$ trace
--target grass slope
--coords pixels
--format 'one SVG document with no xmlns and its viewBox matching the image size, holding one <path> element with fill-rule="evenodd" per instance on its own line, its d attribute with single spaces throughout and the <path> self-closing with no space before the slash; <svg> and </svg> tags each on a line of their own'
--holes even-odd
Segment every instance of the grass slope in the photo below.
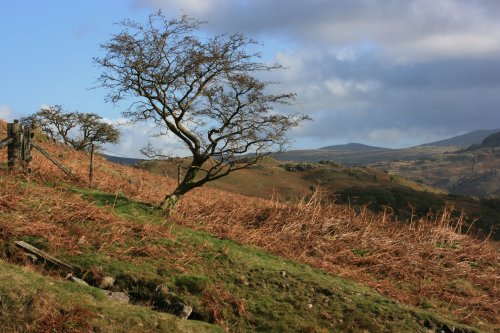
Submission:
<svg viewBox="0 0 500 333">
<path fill-rule="evenodd" d="M 229 331 L 247 332 L 388 332 L 425 332 L 430 328 L 455 327 L 464 332 L 478 331 L 423 311 L 402 305 L 365 287 L 331 275 L 297 262 L 274 256 L 257 248 L 241 245 L 233 241 L 215 237 L 203 232 L 167 223 L 161 213 L 149 205 L 132 201 L 121 195 L 70 188 L 55 187 L 29 182 L 15 182 L 2 176 L 2 185 L 8 185 L 13 195 L 16 190 L 24 194 L 13 210 L 2 211 L 2 221 L 11 220 L 18 221 L 10 226 L 3 225 L 0 289 L 2 297 L 0 326 L 6 331 L 33 332 L 37 331 L 74 332 L 100 331 L 105 332 L 216 332 L 217 328 L 201 322 L 214 323 Z M 16 239 L 23 239 L 44 249 L 76 267 L 91 285 L 101 275 L 113 276 L 116 280 L 114 289 L 128 292 L 135 305 L 114 304 L 106 298 L 101 290 L 64 281 L 59 277 L 63 274 L 53 267 L 28 263 L 22 252 L 13 248 L 11 243 Z M 193 306 L 192 318 L 199 321 L 182 321 L 160 311 L 164 298 L 180 300 Z M 45 195 L 37 212 L 25 211 L 41 194 Z M 34 218 L 32 213 L 39 217 L 36 223 L 23 225 L 22 220 Z M 24 269 L 7 263 L 5 259 L 27 265 Z M 161 299 L 158 293 L 158 286 L 162 286 Z M 64 203 L 56 204 L 64 196 Z M 22 229 L 29 226 L 36 230 Z"/>
<path fill-rule="evenodd" d="M 496 147 L 484 148 L 472 151 L 461 151 L 442 154 L 438 154 L 418 160 L 411 160 L 391 162 L 381 162 L 374 165 L 375 167 L 385 169 L 392 173 L 432 186 L 442 188 L 454 194 L 477 196 L 500 196 L 500 148 Z"/>
<path fill-rule="evenodd" d="M 281 323 L 298 308 L 303 321 L 292 329 L 306 331 L 365 331 L 366 320 L 358 310 L 369 313 L 375 331 L 401 331 L 406 323 L 408 330 L 447 330 L 437 315 L 426 314 L 426 310 L 491 332 L 500 328 L 499 255 L 490 244 L 457 233 L 463 221 L 449 211 L 404 223 L 394 223 L 386 213 L 376 214 L 330 203 L 317 191 L 309 200 L 287 203 L 231 193 L 207 187 L 190 192 L 180 203 L 171 220 L 165 220 L 152 206 L 175 187 L 175 180 L 137 169 L 115 165 L 96 157 L 96 177 L 91 190 L 86 182 L 86 156 L 50 142 L 40 142 L 42 146 L 72 169 L 81 180 L 69 179 L 42 156 L 34 153 L 30 175 L 0 173 L 0 255 L 3 260 L 31 267 L 40 273 L 50 275 L 49 283 L 60 281 L 63 274 L 48 266 L 30 264 L 31 259 L 12 246 L 14 240 L 24 240 L 80 268 L 79 272 L 90 284 L 96 284 L 104 274 L 117 278 L 114 289 L 127 291 L 135 304 L 151 314 L 164 311 L 180 299 L 195 306 L 192 319 L 210 322 L 233 331 L 256 330 L 257 325 L 263 329 L 274 322 Z M 385 299 L 403 310 L 394 312 L 388 306 L 367 312 L 361 302 L 365 298 L 375 307 L 376 299 Z M 7 307 L 0 320 L 23 323 L 24 317 Z M 328 306 L 323 306 L 322 285 L 335 292 Z M 336 290 L 335 285 L 352 285 L 351 294 Z M 103 321 L 98 311 L 87 315 Z M 323 322 L 331 320 L 334 327 L 323 327 Z M 255 289 L 258 295 L 254 295 L 246 289 Z M 354 326 L 342 326 L 346 321 Z M 52 308 L 57 309 L 57 299 Z"/>
<path fill-rule="evenodd" d="M 269 198 L 278 197 L 282 200 L 295 201 L 305 196 L 310 196 L 318 186 L 328 191 L 330 200 L 334 200 L 339 203 L 360 206 L 366 206 L 375 212 L 383 211 L 385 207 L 392 207 L 395 216 L 400 220 L 406 220 L 414 215 L 425 216 L 431 211 L 436 213 L 443 210 L 447 202 L 453 204 L 457 210 L 464 210 L 467 215 L 465 222 L 467 226 L 464 231 L 472 224 L 472 233 L 485 237 L 491 233 L 493 239 L 500 239 L 500 212 L 485 204 L 480 201 L 461 196 L 449 195 L 443 190 L 423 184 L 422 178 L 416 178 L 419 182 L 407 179 L 399 175 L 385 172 L 379 168 L 360 166 L 349 167 L 332 162 L 313 163 L 281 162 L 270 159 L 266 159 L 251 168 L 241 171 L 207 184 L 207 186 L 225 191 L 257 197 Z M 177 164 L 166 161 L 147 161 L 138 165 L 143 168 L 159 175 L 170 175 L 175 177 L 177 172 Z M 437 173 L 427 173 L 428 177 L 437 177 Z M 496 186 L 494 181 L 488 186 Z M 185 159 L 183 163 L 187 167 Z"/>
</svg>

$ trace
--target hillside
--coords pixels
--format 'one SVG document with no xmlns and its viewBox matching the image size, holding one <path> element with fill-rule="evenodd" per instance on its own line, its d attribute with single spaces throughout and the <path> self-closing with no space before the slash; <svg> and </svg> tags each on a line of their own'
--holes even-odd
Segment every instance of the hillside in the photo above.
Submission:
<svg viewBox="0 0 500 333">
<path fill-rule="evenodd" d="M 450 147 L 431 146 L 427 147 L 417 147 L 401 149 L 391 149 L 359 151 L 355 150 L 333 150 L 321 149 L 299 150 L 293 150 L 273 155 L 273 158 L 282 161 L 313 162 L 328 161 L 334 161 L 346 165 L 366 165 L 386 161 L 409 160 L 415 160 L 436 154 L 451 151 L 458 150 L 460 147 Z"/>
<path fill-rule="evenodd" d="M 417 182 L 371 167 L 357 166 L 351 167 L 332 162 L 310 163 L 281 162 L 268 158 L 250 168 L 233 174 L 208 184 L 209 187 L 240 194 L 271 199 L 272 198 L 293 202 L 313 194 L 316 188 L 323 189 L 328 199 L 342 204 L 360 207 L 366 206 L 374 212 L 382 212 L 386 206 L 392 208 L 394 217 L 401 220 L 406 220 L 413 215 L 424 216 L 431 212 L 441 212 L 447 203 L 452 204 L 457 210 L 464 210 L 467 215 L 463 224 L 472 226 L 470 231 L 484 238 L 489 235 L 494 239 L 500 239 L 500 212 L 484 204 L 480 201 L 465 197 L 447 194 L 447 192 L 438 188 L 424 185 L 421 181 Z M 177 174 L 177 164 L 167 161 L 143 161 L 138 167 L 160 175 L 168 175 L 175 179 Z M 184 159 L 183 164 L 186 169 L 188 160 Z"/>
<path fill-rule="evenodd" d="M 494 129 L 490 130 L 477 130 L 464 134 L 453 137 L 446 139 L 425 144 L 420 146 L 439 146 L 448 147 L 452 146 L 459 147 L 465 147 L 476 144 L 480 144 L 486 137 L 492 134 L 500 131 L 500 129 Z"/>
<path fill-rule="evenodd" d="M 319 149 L 326 150 L 336 150 L 355 151 L 362 152 L 367 151 L 371 151 L 386 150 L 387 148 L 376 147 L 358 143 L 347 143 L 349 144 L 336 145 L 332 145 L 319 148 Z"/>
<path fill-rule="evenodd" d="M 391 162 L 381 162 L 373 165 L 374 166 L 427 185 L 442 188 L 454 194 L 473 196 L 500 196 L 500 148 L 495 148 L 480 148 L 469 150 L 465 150 L 443 154 L 438 154 L 417 160 L 411 160 Z"/>
<path fill-rule="evenodd" d="M 429 157 L 433 155 L 438 154 L 456 151 L 473 144 L 480 144 L 484 138 L 500 130 L 496 130 L 478 130 L 454 137 L 409 148 L 395 149 L 390 149 L 370 146 L 362 144 L 354 143 L 343 145 L 336 145 L 323 147 L 319 149 L 297 150 L 288 151 L 272 156 L 276 159 L 282 161 L 313 162 L 325 161 L 325 160 L 338 162 L 345 165 L 366 165 L 383 162 L 390 162 L 402 160 L 416 160 Z"/>
<path fill-rule="evenodd" d="M 499 275 L 499 254 L 488 244 L 455 232 L 462 222 L 448 211 L 409 224 L 392 222 L 385 213 L 376 214 L 327 203 L 319 190 L 305 202 L 285 203 L 207 188 L 198 189 L 184 198 L 172 218 L 166 218 L 153 206 L 175 186 L 172 180 L 140 170 L 112 164 L 97 157 L 96 181 L 90 189 L 85 181 L 68 180 L 60 170 L 35 153 L 30 176 L 15 175 L 0 171 L 1 257 L 0 289 L 2 293 L 0 326 L 12 331 L 111 331 L 194 332 L 226 330 L 233 331 L 350 332 L 421 332 L 448 330 L 463 332 L 493 331 L 499 328 L 499 292 L 495 283 Z M 90 287 L 64 281 L 66 273 L 37 260 L 12 245 L 15 240 L 24 240 L 75 267 L 75 274 L 89 283 Z M 85 156 L 58 145 L 41 142 L 46 149 L 85 180 Z M 113 277 L 112 292 L 127 292 L 132 305 L 108 301 L 104 290 L 91 287 L 102 283 L 105 276 Z M 191 320 L 182 321 L 170 314 L 179 303 L 192 306 Z"/>
</svg>

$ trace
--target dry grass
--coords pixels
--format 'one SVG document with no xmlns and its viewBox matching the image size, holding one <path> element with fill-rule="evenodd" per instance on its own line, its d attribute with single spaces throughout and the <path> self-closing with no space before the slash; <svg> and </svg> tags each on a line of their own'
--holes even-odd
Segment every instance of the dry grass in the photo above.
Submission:
<svg viewBox="0 0 500 333">
<path fill-rule="evenodd" d="M 37 186 L 26 181 L 24 177 L 20 175 L 16 178 L 3 176 L 0 179 L 0 212 L 2 216 L 0 232 L 0 242 L 27 237 L 42 238 L 51 252 L 63 252 L 68 255 L 77 255 L 90 249 L 100 252 L 102 251 L 117 258 L 127 258 L 133 261 L 139 252 L 144 255 L 153 255 L 167 258 L 173 254 L 167 249 L 154 246 L 149 246 L 147 241 L 157 239 L 172 239 L 171 228 L 165 225 L 139 224 L 116 216 L 111 209 L 97 207 L 76 193 L 72 193 L 64 188 L 41 186 Z"/>
<path fill-rule="evenodd" d="M 308 200 L 293 204 L 244 196 L 208 188 L 193 190 L 180 202 L 175 219 L 178 223 L 205 230 L 219 236 L 262 247 L 269 251 L 363 283 L 404 303 L 434 308 L 439 313 L 452 316 L 460 321 L 481 327 L 500 328 L 499 253 L 487 242 L 482 242 L 457 232 L 462 218 L 454 218 L 449 206 L 442 215 L 402 223 L 394 222 L 388 214 L 375 215 L 366 211 L 357 212 L 344 206 L 322 203 L 322 192 L 317 192 Z M 18 186 L 16 178 L 0 177 L 0 211 L 11 211 L 12 217 L 19 208 L 19 196 L 24 198 L 22 205 L 32 205 L 31 215 L 20 218 L 2 228 L 2 238 L 15 234 L 49 235 L 51 243 L 78 252 L 78 240 L 90 232 L 97 246 L 105 246 L 136 233 L 150 234 L 154 231 L 118 219 L 104 210 L 96 208 L 77 195 L 69 196 L 67 192 Z M 94 188 L 114 193 L 120 192 L 139 200 L 156 203 L 174 187 L 175 181 L 132 168 L 114 165 L 98 158 Z M 87 186 L 85 181 L 87 164 L 85 155 L 45 142 L 45 148 L 75 171 L 82 179 L 77 186 Z M 58 183 L 71 181 L 47 160 L 34 153 L 32 180 Z M 87 220 L 95 221 L 92 232 L 82 227 Z M 171 237 L 166 230 L 155 227 L 154 234 Z"/>
</svg>

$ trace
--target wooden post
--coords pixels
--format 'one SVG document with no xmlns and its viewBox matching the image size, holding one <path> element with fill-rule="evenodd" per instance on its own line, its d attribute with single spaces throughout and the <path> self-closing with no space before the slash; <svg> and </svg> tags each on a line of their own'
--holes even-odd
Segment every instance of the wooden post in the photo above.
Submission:
<svg viewBox="0 0 500 333">
<path fill-rule="evenodd" d="M 15 170 L 15 168 L 19 166 L 19 162 L 22 157 L 21 155 L 22 149 L 22 141 L 23 137 L 22 126 L 17 119 L 12 123 L 8 123 L 7 126 L 8 139 L 12 138 L 14 140 L 8 147 L 8 168 L 10 171 Z"/>
<path fill-rule="evenodd" d="M 89 174 L 89 181 L 90 185 L 92 184 L 94 172 L 94 145 L 92 142 L 90 152 L 90 157 Z"/>
<path fill-rule="evenodd" d="M 23 138 L 21 150 L 21 156 L 23 163 L 22 165 L 25 172 L 31 172 L 31 169 L 29 167 L 29 163 L 30 163 L 32 159 L 31 152 L 32 145 L 31 144 L 31 140 L 34 136 L 34 134 L 31 127 L 26 125 L 22 127 L 23 133 Z"/>
<path fill-rule="evenodd" d="M 182 167 L 180 163 L 178 166 L 178 186 L 181 183 L 182 179 Z"/>
<path fill-rule="evenodd" d="M 23 249 L 28 252 L 40 257 L 54 265 L 58 266 L 65 269 L 69 271 L 74 271 L 73 267 L 41 250 L 23 241 L 15 241 L 15 245 Z"/>
</svg>

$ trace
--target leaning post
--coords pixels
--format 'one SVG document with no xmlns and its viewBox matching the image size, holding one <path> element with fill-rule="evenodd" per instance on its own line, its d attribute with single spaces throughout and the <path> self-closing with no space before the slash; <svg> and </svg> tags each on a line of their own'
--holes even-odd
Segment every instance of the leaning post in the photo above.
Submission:
<svg viewBox="0 0 500 333">
<path fill-rule="evenodd" d="M 8 138 L 12 138 L 14 141 L 8 145 L 8 168 L 10 171 L 15 170 L 15 168 L 19 166 L 19 163 L 22 158 L 21 154 L 23 145 L 23 135 L 22 126 L 17 119 L 12 123 L 8 123 L 7 128 Z"/>
<path fill-rule="evenodd" d="M 177 176 L 178 180 L 177 178 L 178 182 L 178 186 L 182 181 L 182 166 L 180 163 L 178 166 L 178 172 L 177 174 L 178 178 Z"/>
</svg>

